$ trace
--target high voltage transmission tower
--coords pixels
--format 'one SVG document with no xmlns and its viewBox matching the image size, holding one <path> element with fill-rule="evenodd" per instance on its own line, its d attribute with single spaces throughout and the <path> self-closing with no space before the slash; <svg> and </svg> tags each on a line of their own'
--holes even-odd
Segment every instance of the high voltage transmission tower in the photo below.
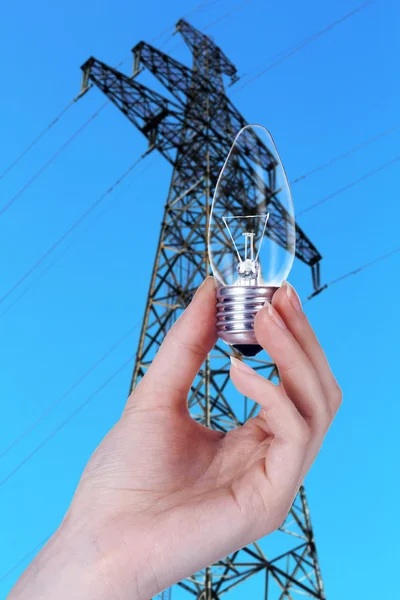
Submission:
<svg viewBox="0 0 400 600">
<path fill-rule="evenodd" d="M 184 20 L 179 20 L 176 27 L 192 53 L 193 63 L 189 68 L 145 42 L 141 42 L 133 48 L 134 70 L 132 78 L 92 57 L 83 66 L 83 91 L 93 82 L 147 138 L 150 151 L 157 150 L 172 164 L 173 172 L 165 209 L 136 358 L 131 387 L 135 387 L 152 361 L 170 327 L 190 301 L 197 287 L 209 272 L 207 248 L 207 225 L 213 191 L 220 170 L 236 134 L 247 123 L 225 94 L 224 78 L 237 81 L 236 68 L 215 43 Z M 279 531 L 234 553 L 213 565 L 177 584 L 176 598 L 192 595 L 198 600 L 218 600 L 228 592 L 232 598 L 289 599 L 298 595 L 321 599 L 325 598 L 305 491 L 301 488 L 286 520 Z M 229 374 L 229 346 L 219 342 L 206 360 L 193 384 L 188 400 L 192 416 L 204 425 L 222 431 L 227 431 L 242 424 L 256 414 L 257 406 L 252 401 L 238 397 L 231 386 Z M 296 227 L 296 257 L 311 267 L 314 290 L 320 289 L 319 272 L 320 254 L 301 229 Z M 285 210 L 270 193 L 267 197 L 270 227 L 267 232 L 277 244 L 286 247 Z M 244 199 L 255 183 L 251 165 L 241 167 L 241 171 L 226 191 L 226 201 Z M 137 82 L 137 76 L 145 69 L 149 70 L 169 92 L 168 98 Z M 273 363 L 259 358 L 252 360 L 254 366 L 271 379 L 277 379 L 278 374 Z M 252 140 L 261 155 L 266 154 L 266 168 L 271 169 L 271 163 L 261 141 L 256 137 Z M 258 589 L 257 595 L 249 592 L 249 585 Z M 243 147 L 243 153 L 252 152 L 252 147 Z"/>
</svg>

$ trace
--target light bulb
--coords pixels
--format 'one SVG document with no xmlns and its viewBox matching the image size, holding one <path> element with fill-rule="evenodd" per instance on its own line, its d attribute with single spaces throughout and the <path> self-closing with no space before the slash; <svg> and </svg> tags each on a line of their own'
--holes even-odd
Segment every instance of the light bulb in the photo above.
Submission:
<svg viewBox="0 0 400 600">
<path fill-rule="evenodd" d="M 210 265 L 217 284 L 217 331 L 220 338 L 246 356 L 255 356 L 261 349 L 254 334 L 254 318 L 267 300 L 271 301 L 274 292 L 288 276 L 294 259 L 296 235 L 293 204 L 287 178 L 272 137 L 266 129 L 259 125 L 248 125 L 238 133 L 229 152 L 218 179 L 213 199 L 208 230 L 208 249 Z"/>
</svg>

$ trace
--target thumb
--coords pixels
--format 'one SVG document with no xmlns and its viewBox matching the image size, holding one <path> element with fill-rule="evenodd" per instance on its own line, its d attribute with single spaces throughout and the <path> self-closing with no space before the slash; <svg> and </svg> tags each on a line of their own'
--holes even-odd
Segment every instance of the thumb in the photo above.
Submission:
<svg viewBox="0 0 400 600">
<path fill-rule="evenodd" d="M 131 396 L 128 400 L 127 407 L 134 403 L 144 403 L 148 406 L 167 405 L 176 406 L 186 402 L 191 385 L 208 353 L 213 347 L 217 339 L 216 330 L 216 306 L 215 285 L 213 277 L 207 277 L 197 291 L 192 301 L 187 308 L 168 333 L 147 372 Z"/>
</svg>

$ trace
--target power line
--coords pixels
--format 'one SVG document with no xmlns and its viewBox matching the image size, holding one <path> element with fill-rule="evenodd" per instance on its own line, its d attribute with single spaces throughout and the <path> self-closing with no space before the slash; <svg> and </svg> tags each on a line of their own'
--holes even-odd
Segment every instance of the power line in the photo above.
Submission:
<svg viewBox="0 0 400 600">
<path fill-rule="evenodd" d="M 141 321 L 138 321 L 115 342 L 111 345 L 109 349 L 90 366 L 65 392 L 45 409 L 38 418 L 31 423 L 20 435 L 16 437 L 13 441 L 5 450 L 0 453 L 0 460 L 3 458 L 22 440 L 42 422 L 44 418 L 50 414 L 54 409 L 57 406 L 81 384 L 90 374 L 114 352 L 135 330 L 136 330 Z"/>
<path fill-rule="evenodd" d="M 4 311 L 0 313 L 0 319 L 14 307 L 38 281 L 50 271 L 61 259 L 90 229 L 107 211 L 111 207 L 110 203 L 104 210 L 97 214 L 88 226 L 82 231 L 82 235 L 77 237 L 57 255 L 54 261 L 50 262 L 46 268 L 28 285 L 24 289 L 19 295 L 14 298 Z M 154 161 L 150 161 L 142 170 L 143 173 L 146 170 L 152 165 Z M 132 184 L 128 184 L 119 199 L 123 197 Z"/>
<path fill-rule="evenodd" d="M 80 93 L 79 95 L 72 99 L 52 121 L 42 130 L 39 134 L 9 165 L 3 172 L 0 176 L 0 180 L 10 173 L 24 157 L 40 140 L 68 111 L 77 101 L 80 97 Z"/>
<path fill-rule="evenodd" d="M 222 0 L 215 0 L 210 5 L 210 0 L 204 0 L 198 4 L 192 9 L 186 13 L 183 14 L 182 18 L 187 18 L 198 11 L 203 8 L 209 8 Z M 175 23 L 166 28 L 158 34 L 149 40 L 149 43 L 153 43 L 159 39 L 164 35 L 175 28 Z M 166 44 L 170 41 L 173 36 L 173 32 L 163 43 L 160 47 L 160 49 Z M 92 83 L 89 87 L 93 87 Z M 129 58 L 127 57 L 123 62 Z M 121 65 L 117 65 L 116 68 Z"/>
<path fill-rule="evenodd" d="M 373 137 L 366 140 L 343 153 L 338 155 L 327 162 L 322 164 L 318 166 L 298 177 L 290 182 L 291 185 L 294 185 L 314 174 L 322 170 L 343 159 L 373 143 L 395 131 L 399 129 L 399 125 L 395 125 Z"/>
<path fill-rule="evenodd" d="M 38 281 L 52 269 L 79 239 L 89 231 L 90 227 L 96 223 L 104 214 L 109 209 L 111 205 L 108 205 L 103 211 L 96 215 L 87 228 L 82 231 L 82 236 L 76 238 L 65 248 L 57 255 L 56 259 L 49 264 L 29 285 L 25 287 L 23 291 L 17 296 L 13 300 L 0 314 L 0 319 L 8 313 L 26 294 Z M 151 161 L 142 169 L 142 173 L 149 168 L 155 161 Z M 126 194 L 131 185 L 130 183 L 123 192 L 120 199 Z"/>
<path fill-rule="evenodd" d="M 38 451 L 77 414 L 89 403 L 91 399 L 103 389 L 126 367 L 133 358 L 132 355 L 128 360 L 119 367 L 102 385 L 98 387 L 92 395 L 84 402 L 66 419 L 38 446 L 22 461 L 17 466 L 1 483 L 0 486 L 5 483 Z M 0 578 L 0 583 L 11 574 L 27 559 L 36 553 L 38 549 L 42 547 L 47 542 L 51 535 L 49 535 L 36 545 L 35 548 L 26 554 L 4 574 Z"/>
<path fill-rule="evenodd" d="M 400 252 L 400 247 L 395 249 L 361 266 L 333 280 L 326 285 L 331 286 L 353 275 L 355 275 L 368 268 L 378 263 L 383 261 L 396 254 Z"/>
<path fill-rule="evenodd" d="M 267 65 L 266 67 L 256 74 L 241 86 L 235 90 L 236 92 L 240 91 L 260 77 L 301 50 L 312 42 L 321 37 L 340 24 L 354 16 L 376 0 L 368 0 L 357 7 L 340 18 L 327 25 L 327 26 L 310 36 L 295 46 L 281 57 Z"/>
<path fill-rule="evenodd" d="M 76 96 L 70 100 L 57 116 L 43 129 L 5 169 L 0 176 L 0 181 L 14 169 L 17 165 L 34 147 L 45 135 L 53 127 L 57 124 L 60 120 L 69 110 L 87 91 L 93 87 L 93 84 L 90 84 Z M 208 4 L 210 0 L 204 0 L 196 6 L 190 11 L 183 16 L 185 17 L 189 16 Z M 155 41 L 175 27 L 172 24 L 150 40 L 150 42 Z M 128 60 L 129 56 L 127 56 L 113 68 L 118 68 Z M 221 0 L 217 0 L 211 4 L 215 4 Z"/>
<path fill-rule="evenodd" d="M 53 126 L 57 124 L 60 120 L 68 111 L 92 86 L 92 83 L 91 85 L 81 90 L 79 94 L 70 100 L 66 106 L 62 110 L 28 145 L 6 169 L 5 169 L 0 177 L 0 180 L 10 173 L 17 165 L 33 148 Z M 127 59 L 127 57 L 114 67 L 117 68 L 123 64 Z M 90 117 L 89 121 L 97 115 L 96 113 Z M 84 123 L 83 128 L 87 125 Z M 108 100 L 106 104 L 108 104 Z"/>
<path fill-rule="evenodd" d="M 210 5 L 210 0 L 204 0 L 201 2 L 188 12 L 183 14 L 182 18 L 187 18 L 193 14 L 197 12 L 203 8 L 209 8 L 222 0 L 215 0 Z M 175 23 L 166 28 L 159 34 L 158 34 L 149 40 L 149 43 L 153 43 L 162 37 L 166 33 L 167 33 L 175 28 Z M 174 32 L 161 44 L 160 49 L 170 42 L 174 34 Z"/>
<path fill-rule="evenodd" d="M 374 259 L 357 268 L 350 271 L 334 279 L 317 290 L 309 296 L 305 301 L 306 302 L 310 300 L 323 291 L 328 288 L 351 276 L 357 275 L 364 270 L 378 263 L 383 261 L 400 252 L 400 247 L 399 247 Z"/>
<path fill-rule="evenodd" d="M 207 25 L 203 28 L 201 28 L 205 31 L 221 21 L 227 18 L 239 10 L 244 6 L 252 1 L 253 0 L 244 0 L 244 1 L 236 5 L 231 9 Z"/>
<path fill-rule="evenodd" d="M 206 7 L 209 8 L 214 5 L 221 1 L 222 0 L 214 0 L 210 5 L 210 0 L 203 0 L 205 1 L 201 2 L 191 10 L 188 12 L 184 14 L 182 18 L 187 18 L 189 17 L 196 12 L 197 12 L 202 8 Z M 171 25 L 170 29 L 174 29 L 175 25 Z"/>
<path fill-rule="evenodd" d="M 103 105 L 92 114 L 89 118 L 56 152 L 31 178 L 0 210 L 0 218 L 11 206 L 33 183 L 50 165 L 65 149 L 69 145 L 109 103 L 108 99 Z M 90 84 L 73 99 L 68 104 L 61 112 L 18 157 L 6 170 L 0 178 L 4 177 L 29 151 L 69 109 L 74 103 L 93 87 L 93 84 Z M 225 18 L 252 0 L 246 0 L 238 6 L 232 9 L 206 27 L 210 27 L 217 22 Z M 205 0 L 198 5 L 193 9 L 184 15 L 184 17 L 188 16 L 208 4 L 209 0 Z M 153 39 L 157 39 L 174 26 L 170 26 L 159 35 Z M 127 57 L 117 64 L 115 68 L 119 67 L 129 58 Z M 213 4 L 217 3 L 221 0 L 216 0 Z"/>
<path fill-rule="evenodd" d="M 63 151 L 89 124 L 109 103 L 108 99 L 103 105 L 92 114 L 89 118 L 56 152 L 8 202 L 5 206 L 0 209 L 0 218 L 10 207 L 50 165 Z M 0 180 L 5 177 L 36 144 L 62 117 L 83 95 L 93 87 L 93 84 L 90 84 L 68 103 L 55 119 L 48 124 L 45 128 L 6 169 L 0 177 Z M 204 0 L 183 16 L 189 16 L 209 3 L 209 0 Z M 174 28 L 173 24 L 149 41 L 154 41 L 163 35 L 169 30 Z M 118 68 L 127 61 L 129 57 L 126 57 L 113 68 Z M 221 0 L 216 0 L 215 4 Z"/>
<path fill-rule="evenodd" d="M 85 121 L 83 125 L 78 128 L 62 145 L 40 168 L 30 179 L 0 210 L 0 218 L 12 205 L 32 184 L 52 163 L 70 144 L 75 139 L 81 134 L 92 121 L 96 118 L 109 102 L 107 101 Z"/>
<path fill-rule="evenodd" d="M 394 164 L 400 160 L 400 155 L 393 159 L 366 173 L 360 177 L 318 201 L 306 208 L 297 213 L 297 217 L 308 212 L 321 205 L 331 199 L 339 195 L 355 186 L 381 171 L 391 165 Z"/>
<path fill-rule="evenodd" d="M 134 353 L 117 369 L 83 402 L 65 419 L 40 443 L 5 476 L 0 482 L 0 488 L 4 485 L 40 450 L 62 429 L 101 391 L 118 375 L 131 363 L 135 356 Z"/>
<path fill-rule="evenodd" d="M 108 190 L 104 193 L 93 203 L 89 207 L 43 254 L 3 295 L 0 299 L 0 305 L 27 279 L 31 273 L 35 271 L 52 252 L 83 222 L 108 195 L 112 193 L 117 186 L 121 183 L 148 153 L 147 152 L 141 156 L 116 180 Z"/>
</svg>

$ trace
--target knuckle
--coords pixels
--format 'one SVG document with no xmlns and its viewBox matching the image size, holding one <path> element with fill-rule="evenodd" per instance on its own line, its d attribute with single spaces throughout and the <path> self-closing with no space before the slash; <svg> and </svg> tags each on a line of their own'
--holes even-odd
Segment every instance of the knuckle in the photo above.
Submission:
<svg viewBox="0 0 400 600">
<path fill-rule="evenodd" d="M 337 382 L 335 380 L 332 392 L 331 393 L 331 399 L 332 407 L 334 408 L 335 412 L 338 410 L 342 403 L 343 398 L 343 394 L 341 389 Z"/>
<path fill-rule="evenodd" d="M 311 439 L 311 430 L 309 426 L 305 420 L 301 418 L 296 425 L 294 432 L 295 441 L 302 446 L 307 446 Z"/>
<path fill-rule="evenodd" d="M 332 420 L 333 416 L 332 410 L 329 404 L 325 398 L 324 402 L 319 404 L 321 405 L 319 407 L 317 423 L 320 424 L 323 428 L 327 428 Z"/>
<path fill-rule="evenodd" d="M 271 516 L 271 529 L 274 531 L 278 530 L 283 527 L 287 519 L 290 512 L 290 505 L 287 498 L 280 498 L 278 502 L 274 506 L 273 513 Z"/>
<path fill-rule="evenodd" d="M 266 422 L 266 418 L 261 416 L 262 415 L 258 415 L 247 420 L 244 426 L 245 431 L 251 439 L 255 439 L 261 441 L 266 439 L 270 433 L 270 430 Z"/>
<path fill-rule="evenodd" d="M 190 342 L 184 339 L 175 337 L 171 335 L 173 343 L 181 349 L 191 354 L 199 357 L 203 357 L 207 354 L 208 350 L 201 342 Z"/>
<path fill-rule="evenodd" d="M 296 375 L 296 364 L 291 360 L 286 352 L 282 348 L 282 356 L 280 360 L 278 365 L 278 369 L 280 376 L 292 377 Z"/>
</svg>

